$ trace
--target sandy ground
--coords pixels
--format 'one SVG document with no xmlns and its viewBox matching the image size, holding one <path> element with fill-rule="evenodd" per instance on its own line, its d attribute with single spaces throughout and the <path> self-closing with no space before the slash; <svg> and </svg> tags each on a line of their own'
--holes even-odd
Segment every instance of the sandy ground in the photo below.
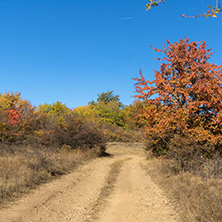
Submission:
<svg viewBox="0 0 222 222">
<path fill-rule="evenodd" d="M 180 221 L 172 203 L 165 197 L 162 191 L 152 180 L 143 168 L 147 161 L 143 152 L 141 144 L 119 144 L 110 144 L 107 151 L 112 156 L 100 158 L 80 167 L 72 173 L 47 184 L 42 185 L 36 190 L 25 196 L 16 202 L 11 204 L 0 211 L 0 222 L 62 222 L 66 221 L 85 222 L 91 222 L 95 221 L 104 222 L 171 222 Z"/>
</svg>

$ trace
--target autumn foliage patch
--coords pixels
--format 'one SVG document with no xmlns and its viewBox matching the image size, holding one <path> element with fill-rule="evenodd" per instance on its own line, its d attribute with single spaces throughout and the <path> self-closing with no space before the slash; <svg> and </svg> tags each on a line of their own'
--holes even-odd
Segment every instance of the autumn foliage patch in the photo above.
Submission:
<svg viewBox="0 0 222 222">
<path fill-rule="evenodd" d="M 91 150 L 96 149 L 99 154 L 105 151 L 105 137 L 92 121 L 84 119 L 60 102 L 57 102 L 51 105 L 45 104 L 42 105 L 37 108 L 33 106 L 26 100 L 21 99 L 20 93 L 7 93 L 0 95 L 0 145 L 2 143 L 6 144 L 27 145 L 34 144 L 34 145 L 38 144 L 47 148 L 62 148 Z"/>
<path fill-rule="evenodd" d="M 222 67 L 209 62 L 210 58 L 213 53 L 207 47 L 205 42 L 190 42 L 186 38 L 172 44 L 168 40 L 163 49 L 153 49 L 164 54 L 165 58 L 158 58 L 162 63 L 159 71 L 155 70 L 155 79 L 152 81 L 146 80 L 140 70 L 140 78 L 134 78 L 137 95 L 135 97 L 143 100 L 147 104 L 143 108 L 140 116 L 145 123 L 145 129 L 149 146 L 155 155 L 159 156 L 166 155 L 170 153 L 175 157 L 185 152 L 187 156 L 202 155 L 208 159 L 217 152 L 222 154 Z"/>
<path fill-rule="evenodd" d="M 120 102 L 119 95 L 114 95 L 113 91 L 108 91 L 99 94 L 96 102 L 92 101 L 86 106 L 79 107 L 75 109 L 70 109 L 64 104 L 58 101 L 52 104 L 43 104 L 36 107 L 32 105 L 29 101 L 22 99 L 20 93 L 8 93 L 0 94 L 0 146 L 1 143 L 21 145 L 28 145 L 32 144 L 46 147 L 47 148 L 61 148 L 72 149 L 93 150 L 100 154 L 102 154 L 105 150 L 105 141 L 122 141 L 126 142 L 133 141 L 137 141 L 142 139 L 142 133 L 138 132 L 138 127 L 135 120 L 138 109 L 140 103 L 136 103 L 129 106 L 125 106 Z"/>
</svg>

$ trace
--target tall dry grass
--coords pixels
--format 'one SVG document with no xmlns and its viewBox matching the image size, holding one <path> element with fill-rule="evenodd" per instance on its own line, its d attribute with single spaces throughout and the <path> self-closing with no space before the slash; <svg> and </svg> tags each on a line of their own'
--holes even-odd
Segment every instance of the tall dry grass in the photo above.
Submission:
<svg viewBox="0 0 222 222">
<path fill-rule="evenodd" d="M 174 169 L 176 164 L 173 160 L 165 160 L 151 159 L 146 167 L 149 175 L 162 187 L 168 197 L 173 201 L 175 206 L 177 206 L 177 209 L 181 216 L 181 221 L 188 222 L 217 222 L 222 221 L 222 159 L 216 156 L 215 158 L 202 164 L 183 172 Z"/>
<path fill-rule="evenodd" d="M 0 206 L 7 201 L 15 198 L 35 187 L 39 184 L 43 183 L 51 179 L 56 176 L 66 174 L 75 168 L 79 164 L 96 156 L 96 152 L 89 151 L 75 150 L 70 150 L 67 146 L 62 149 L 51 149 L 42 147 L 22 146 L 15 146 L 1 145 L 0 148 Z"/>
</svg>

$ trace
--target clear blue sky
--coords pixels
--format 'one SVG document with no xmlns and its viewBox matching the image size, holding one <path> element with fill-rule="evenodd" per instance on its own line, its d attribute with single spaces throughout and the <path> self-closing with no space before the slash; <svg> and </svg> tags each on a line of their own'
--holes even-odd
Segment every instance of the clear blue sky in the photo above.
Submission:
<svg viewBox="0 0 222 222">
<path fill-rule="evenodd" d="M 177 41 L 181 38 L 187 37 L 193 41 L 205 40 L 214 53 L 211 61 L 219 65 L 222 64 L 222 13 L 215 19 L 197 18 L 199 19 L 182 18 L 182 14 L 190 15 L 207 10 L 207 4 L 215 4 L 214 0 L 203 0 L 199 1 L 189 0 L 184 1 L 172 0 L 166 0 L 166 4 L 153 9 L 147 12 L 144 7 L 148 0 L 114 0 L 110 1 L 106 0 L 0 0 L 0 92 L 10 91 L 22 93 L 22 98 L 30 100 L 35 105 L 60 101 L 70 107 L 85 105 L 91 100 L 97 98 L 97 94 L 109 90 L 114 90 L 124 104 L 130 104 L 133 100 L 134 89 L 132 77 L 138 76 L 140 66 L 145 76 L 150 80 L 154 78 L 153 68 L 158 69 L 159 63 L 153 59 L 160 55 L 149 46 L 153 45 L 158 48 L 162 48 L 162 44 L 168 39 L 172 42 Z"/>
</svg>

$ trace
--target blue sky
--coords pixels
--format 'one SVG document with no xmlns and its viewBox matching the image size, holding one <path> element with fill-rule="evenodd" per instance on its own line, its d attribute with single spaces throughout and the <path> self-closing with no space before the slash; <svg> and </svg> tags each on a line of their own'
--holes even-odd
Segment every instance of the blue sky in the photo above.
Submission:
<svg viewBox="0 0 222 222">
<path fill-rule="evenodd" d="M 0 0 L 0 92 L 21 92 L 24 99 L 28 99 L 34 105 L 59 101 L 73 108 L 81 105 L 85 105 L 90 101 L 97 98 L 97 94 L 109 90 L 114 90 L 114 93 L 120 95 L 121 101 L 125 104 L 129 104 L 133 101 L 134 89 L 132 78 L 138 76 L 139 68 L 143 69 L 143 74 L 151 81 L 154 77 L 154 68 L 158 69 L 159 63 L 153 58 L 161 56 L 151 48 L 151 44 L 160 49 L 167 38 L 173 42 L 185 37 L 193 41 L 205 40 L 214 53 L 211 60 L 218 65 L 222 64 L 222 14 L 219 14 L 217 19 L 207 18 L 190 19 L 181 17 L 182 14 L 190 15 L 206 11 L 208 4 L 215 4 L 214 0 L 204 0 L 198 1 L 188 0 L 184 1 L 172 0 L 166 0 L 166 4 L 153 9 L 147 12 L 144 7 L 148 0 L 114 0 L 110 1 L 100 0 Z"/>
</svg>

